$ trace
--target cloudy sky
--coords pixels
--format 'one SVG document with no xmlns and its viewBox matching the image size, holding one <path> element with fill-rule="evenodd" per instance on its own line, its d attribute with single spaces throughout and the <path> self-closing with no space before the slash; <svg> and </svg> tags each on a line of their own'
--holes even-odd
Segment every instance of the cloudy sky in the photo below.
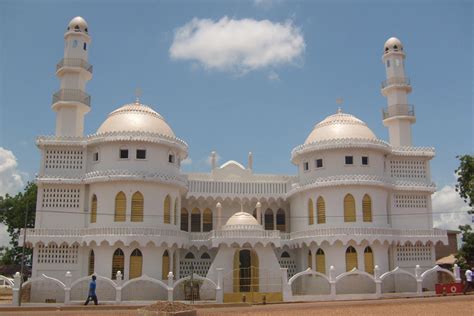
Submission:
<svg viewBox="0 0 474 316">
<path fill-rule="evenodd" d="M 254 152 L 254 167 L 257 172 L 294 174 L 296 170 L 289 160 L 290 150 L 302 143 L 316 123 L 337 110 L 336 97 L 344 97 L 343 110 L 365 120 L 380 138 L 387 139 L 387 132 L 381 121 L 381 109 L 387 102 L 380 92 L 380 82 L 386 78 L 381 58 L 384 41 L 392 36 L 400 37 L 407 53 L 406 70 L 412 81 L 413 91 L 408 101 L 416 106 L 417 121 L 413 128 L 414 145 L 435 147 L 438 155 L 432 162 L 432 176 L 439 190 L 433 197 L 434 211 L 443 214 L 435 216 L 436 224 L 452 228 L 471 219 L 462 213 L 466 207 L 454 191 L 456 155 L 473 152 L 473 50 L 472 46 L 473 10 L 472 1 L 403 1 L 338 1 L 243 0 L 237 1 L 181 1 L 121 0 L 113 1 L 1 0 L 0 5 L 0 194 L 15 192 L 34 176 L 39 166 L 39 154 L 34 144 L 35 136 L 54 133 L 55 114 L 50 109 L 52 94 L 60 88 L 54 70 L 63 53 L 63 35 L 70 19 L 80 14 L 88 21 L 92 41 L 88 59 L 94 66 L 94 77 L 86 89 L 92 96 L 92 111 L 86 116 L 85 133 L 94 133 L 107 114 L 123 104 L 133 101 L 136 87 L 142 90 L 142 102 L 150 105 L 165 117 L 178 136 L 190 144 L 190 156 L 183 166 L 185 171 L 207 171 L 209 151 L 216 150 L 222 162 L 232 158 L 245 164 L 248 151 Z"/>
</svg>

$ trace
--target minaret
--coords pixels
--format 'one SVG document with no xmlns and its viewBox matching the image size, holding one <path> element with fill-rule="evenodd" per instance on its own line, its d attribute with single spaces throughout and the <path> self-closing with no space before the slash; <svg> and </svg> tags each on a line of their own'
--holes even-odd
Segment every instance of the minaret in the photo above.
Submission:
<svg viewBox="0 0 474 316">
<path fill-rule="evenodd" d="M 56 65 L 56 74 L 60 81 L 60 90 L 53 95 L 52 108 L 57 114 L 56 121 L 56 136 L 83 136 L 84 120 L 84 115 L 90 111 L 90 96 L 85 92 L 86 84 L 92 77 L 92 67 L 88 62 L 88 52 L 91 39 L 88 33 L 88 29 L 87 22 L 81 17 L 75 17 L 70 21 L 64 36 L 65 45 L 64 54 L 64 58 Z"/>
<path fill-rule="evenodd" d="M 409 105 L 407 101 L 407 94 L 412 91 L 409 78 L 405 76 L 404 64 L 405 54 L 403 50 L 403 45 L 399 39 L 392 37 L 385 42 L 384 49 L 384 54 L 382 59 L 385 66 L 387 79 L 382 82 L 382 87 L 381 92 L 387 99 L 387 108 L 383 110 L 383 123 L 389 130 L 389 140 L 391 145 L 395 147 L 406 146 L 412 146 L 412 141 L 411 126 L 416 120 L 413 105 Z"/>
</svg>

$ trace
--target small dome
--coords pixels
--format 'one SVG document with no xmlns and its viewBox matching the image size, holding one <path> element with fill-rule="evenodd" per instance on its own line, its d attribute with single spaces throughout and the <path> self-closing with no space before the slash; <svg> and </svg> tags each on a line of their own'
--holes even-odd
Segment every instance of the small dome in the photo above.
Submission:
<svg viewBox="0 0 474 316">
<path fill-rule="evenodd" d="M 83 32 L 88 33 L 88 25 L 86 21 L 82 17 L 78 16 L 74 18 L 69 22 L 67 30 L 70 31 Z"/>
<path fill-rule="evenodd" d="M 112 132 L 145 132 L 159 134 L 171 137 L 176 137 L 173 131 L 161 115 L 148 106 L 138 103 L 134 103 L 130 104 L 127 104 L 110 113 L 107 118 L 102 124 L 97 131 L 98 134 Z"/>
<path fill-rule="evenodd" d="M 399 39 L 395 37 L 391 37 L 385 42 L 384 47 L 384 53 L 386 53 L 390 51 L 403 51 L 403 45 Z"/>
<path fill-rule="evenodd" d="M 315 126 L 313 130 L 306 139 L 305 144 L 321 141 L 336 139 L 346 139 L 351 138 L 376 140 L 377 138 L 370 128 L 367 127 L 366 123 L 350 114 L 344 113 L 339 109 L 337 113 L 329 116 Z"/>
<path fill-rule="evenodd" d="M 236 213 L 230 217 L 228 221 L 226 223 L 224 229 L 231 229 L 235 227 L 236 226 L 246 225 L 255 226 L 256 229 L 261 229 L 261 227 L 255 218 L 250 214 L 246 212 L 241 211 Z"/>
</svg>

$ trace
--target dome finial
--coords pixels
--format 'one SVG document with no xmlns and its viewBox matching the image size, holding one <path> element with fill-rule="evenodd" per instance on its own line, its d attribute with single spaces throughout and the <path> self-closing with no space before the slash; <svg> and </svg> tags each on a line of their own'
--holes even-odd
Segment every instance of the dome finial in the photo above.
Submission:
<svg viewBox="0 0 474 316">
<path fill-rule="evenodd" d="M 135 90 L 135 94 L 136 98 L 135 102 L 138 106 L 140 103 L 140 97 L 142 93 L 142 90 L 140 88 L 136 88 Z"/>
<path fill-rule="evenodd" d="M 343 113 L 342 108 L 340 105 L 342 105 L 344 101 L 342 97 L 338 97 L 336 100 L 336 102 L 339 106 L 337 112 L 338 114 Z"/>
</svg>

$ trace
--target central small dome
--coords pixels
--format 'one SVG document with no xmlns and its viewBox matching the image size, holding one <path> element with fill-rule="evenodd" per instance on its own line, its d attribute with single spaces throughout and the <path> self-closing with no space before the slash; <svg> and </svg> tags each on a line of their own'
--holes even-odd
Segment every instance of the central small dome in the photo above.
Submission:
<svg viewBox="0 0 474 316">
<path fill-rule="evenodd" d="M 139 103 L 133 103 L 131 104 L 127 104 L 110 113 L 107 118 L 102 124 L 97 131 L 98 134 L 112 132 L 145 132 L 159 134 L 174 138 L 175 134 L 162 116 L 150 107 Z"/>
<path fill-rule="evenodd" d="M 339 109 L 337 113 L 329 116 L 315 126 L 313 130 L 306 139 L 305 144 L 309 144 L 315 142 L 336 139 L 348 139 L 352 138 L 361 139 L 367 139 L 376 140 L 377 138 L 370 128 L 367 127 L 366 123 L 350 114 L 344 113 Z"/>
<path fill-rule="evenodd" d="M 257 229 L 261 228 L 261 227 L 255 218 L 250 214 L 246 212 L 241 212 L 236 213 L 230 217 L 228 221 L 226 223 L 224 229 L 231 229 L 236 226 L 247 225 L 253 226 Z"/>
</svg>

